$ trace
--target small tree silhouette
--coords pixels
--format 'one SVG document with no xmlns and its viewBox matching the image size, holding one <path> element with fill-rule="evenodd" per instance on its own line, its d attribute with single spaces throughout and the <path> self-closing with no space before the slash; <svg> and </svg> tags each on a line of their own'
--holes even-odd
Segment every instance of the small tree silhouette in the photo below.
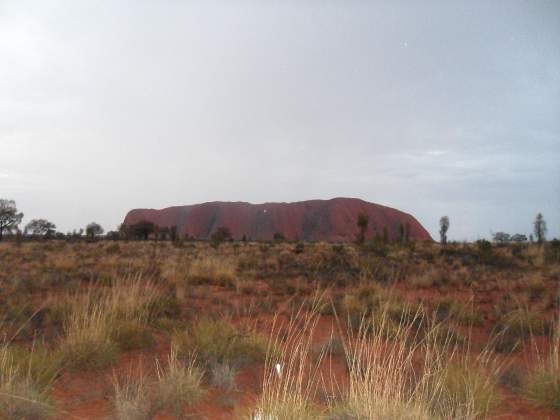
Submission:
<svg viewBox="0 0 560 420">
<path fill-rule="evenodd" d="M 369 222 L 369 218 L 367 214 L 363 213 L 359 213 L 357 219 L 357 225 L 359 229 L 359 233 L 357 237 L 357 242 L 359 243 L 363 243 L 365 239 L 365 235 L 368 227 Z"/>
<path fill-rule="evenodd" d="M 450 225 L 450 221 L 448 216 L 442 216 L 440 220 L 440 237 L 441 241 L 440 241 L 443 246 L 447 245 L 447 233 Z"/>
</svg>

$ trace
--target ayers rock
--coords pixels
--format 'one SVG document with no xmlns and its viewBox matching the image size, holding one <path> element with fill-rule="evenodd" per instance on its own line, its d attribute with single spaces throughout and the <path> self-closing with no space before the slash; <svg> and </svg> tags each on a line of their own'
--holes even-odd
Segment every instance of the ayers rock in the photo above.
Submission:
<svg viewBox="0 0 560 420">
<path fill-rule="evenodd" d="M 371 239 L 377 234 L 382 236 L 385 227 L 391 240 L 399 237 L 399 225 L 408 226 L 410 238 L 418 240 L 432 240 L 431 236 L 417 220 L 411 215 L 395 209 L 353 198 L 336 198 L 328 200 L 313 200 L 289 203 L 274 203 L 254 204 L 243 202 L 211 202 L 200 204 L 171 207 L 159 210 L 153 209 L 134 209 L 127 214 L 123 224 L 127 225 L 134 224 L 144 220 L 149 221 L 160 227 L 168 227 L 177 226 L 178 232 L 183 236 L 187 235 L 199 239 L 206 239 L 220 227 L 228 227 L 235 240 L 245 236 L 252 240 L 271 240 L 276 232 L 281 233 L 289 240 L 332 241 L 353 241 L 358 233 L 357 218 L 361 212 L 370 216 L 366 239 Z"/>
</svg>

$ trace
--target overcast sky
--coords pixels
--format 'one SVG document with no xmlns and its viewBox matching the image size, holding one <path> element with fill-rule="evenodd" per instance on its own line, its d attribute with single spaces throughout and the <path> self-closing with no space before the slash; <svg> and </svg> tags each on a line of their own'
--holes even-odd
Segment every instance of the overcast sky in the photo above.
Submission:
<svg viewBox="0 0 560 420">
<path fill-rule="evenodd" d="M 64 233 L 94 220 L 114 230 L 129 209 L 140 207 L 156 208 L 209 201 L 294 201 L 317 198 L 356 197 L 394 207 L 413 214 L 437 238 L 439 216 L 449 215 L 451 239 L 489 238 L 492 231 L 530 233 L 536 212 L 543 211 L 551 237 L 560 235 L 560 1 L 472 1 L 261 1 L 44 1 L 0 0 L 0 197 L 15 199 L 27 222 L 33 218 L 48 218 Z"/>
</svg>

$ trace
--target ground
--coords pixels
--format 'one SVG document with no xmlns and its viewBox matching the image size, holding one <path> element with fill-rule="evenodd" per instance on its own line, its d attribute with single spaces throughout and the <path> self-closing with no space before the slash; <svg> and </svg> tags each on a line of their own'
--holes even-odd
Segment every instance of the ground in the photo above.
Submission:
<svg viewBox="0 0 560 420">
<path fill-rule="evenodd" d="M 560 418 L 557 324 L 560 265 L 544 246 L 523 244 L 488 248 L 486 244 L 452 244 L 443 248 L 433 242 L 344 244 L 268 242 L 227 242 L 215 247 L 206 242 L 122 241 L 45 241 L 7 242 L 0 243 L 0 361 L 5 373 L 0 375 L 0 409 L 7 418 L 100 419 L 104 418 L 211 419 L 247 418 L 260 411 L 281 418 L 325 418 L 330 419 L 379 418 L 387 406 L 378 406 L 384 398 L 401 404 L 412 418 Z M 552 374 L 552 380 L 539 387 L 539 367 Z"/>
</svg>

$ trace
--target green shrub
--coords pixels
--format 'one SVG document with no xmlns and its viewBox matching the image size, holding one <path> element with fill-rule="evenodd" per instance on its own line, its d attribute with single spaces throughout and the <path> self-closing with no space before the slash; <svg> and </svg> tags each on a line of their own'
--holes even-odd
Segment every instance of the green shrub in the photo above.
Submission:
<svg viewBox="0 0 560 420">
<path fill-rule="evenodd" d="M 185 404 L 189 405 L 195 403 L 204 393 L 201 384 L 203 376 L 202 370 L 195 366 L 193 361 L 186 364 L 178 360 L 176 351 L 172 350 L 171 355 L 169 356 L 167 365 L 164 369 L 158 363 L 157 368 L 157 373 L 158 379 L 156 385 L 155 399 L 156 398 L 155 406 L 159 408 L 172 408 L 177 416 L 181 415 L 182 408 Z"/>
<path fill-rule="evenodd" d="M 210 372 L 210 384 L 213 386 L 219 387 L 225 390 L 230 391 L 235 389 L 235 384 L 237 369 L 229 364 L 216 364 L 211 367 Z"/>
<path fill-rule="evenodd" d="M 61 368 L 61 361 L 59 355 L 46 349 L 44 346 L 36 344 L 30 349 L 20 346 L 12 346 L 7 348 L 8 356 L 11 357 L 13 364 L 17 370 L 26 374 L 26 378 L 36 386 L 41 389 L 49 387 L 55 379 L 59 373 Z"/>
<path fill-rule="evenodd" d="M 531 373 L 530 374 L 526 384 L 525 393 L 528 398 L 540 405 L 556 410 L 560 411 L 560 370 L 557 365 L 555 366 L 541 366 Z"/>
<path fill-rule="evenodd" d="M 270 343 L 268 338 L 253 331 L 244 331 L 236 328 L 226 321 L 201 318 L 189 326 L 185 332 L 175 334 L 174 339 L 180 356 L 188 356 L 196 353 L 197 360 L 207 367 L 217 364 L 227 363 L 233 366 L 240 366 L 265 359 Z"/>
<path fill-rule="evenodd" d="M 503 353 L 509 353 L 515 351 L 519 351 L 523 341 L 532 336 L 545 335 L 549 330 L 549 325 L 545 320 L 529 310 L 520 308 L 507 313 L 501 316 L 496 325 L 492 333 L 492 342 L 496 351 Z"/>
<path fill-rule="evenodd" d="M 118 345 L 120 349 L 124 351 L 147 348 L 152 346 L 154 343 L 154 339 L 152 334 L 146 326 L 138 322 L 130 321 L 122 321 L 117 324 L 110 338 Z"/>
<path fill-rule="evenodd" d="M 164 317 L 173 319 L 180 317 L 181 313 L 181 305 L 179 301 L 175 296 L 171 295 L 162 295 L 147 303 L 145 311 L 149 314 L 149 320 L 152 322 L 160 318 Z"/>
<path fill-rule="evenodd" d="M 153 398 L 150 394 L 150 389 L 146 382 L 146 378 L 143 373 L 134 374 L 129 371 L 127 376 L 123 378 L 119 378 L 115 377 L 113 381 L 114 393 L 113 402 L 115 410 L 115 418 L 118 420 L 148 420 L 152 419 L 157 408 L 154 404 Z"/>
<path fill-rule="evenodd" d="M 77 370 L 84 369 L 89 370 L 102 369 L 114 363 L 117 359 L 119 353 L 119 349 L 117 344 L 110 340 L 102 340 L 100 341 L 88 340 L 82 341 L 71 341 L 63 342 L 60 348 L 60 357 L 64 367 L 73 370 Z"/>
<path fill-rule="evenodd" d="M 439 383 L 437 388 L 435 398 L 433 399 L 434 411 L 445 418 L 449 415 L 449 407 L 455 407 L 458 412 L 454 414 L 461 418 L 461 411 L 464 411 L 463 415 L 470 413 L 477 417 L 486 417 L 490 410 L 496 406 L 500 401 L 500 396 L 498 392 L 494 378 L 486 374 L 476 367 L 466 364 L 452 364 L 446 367 L 441 373 L 438 379 Z"/>
<path fill-rule="evenodd" d="M 52 377 L 54 370 L 50 370 L 48 366 L 42 367 L 38 361 L 42 358 L 42 354 L 35 354 L 22 350 L 10 349 L 1 344 L 0 349 L 0 415 L 5 419 L 39 420 L 51 417 L 56 412 L 49 396 Z"/>
<path fill-rule="evenodd" d="M 451 298 L 447 298 L 438 302 L 435 311 L 436 318 L 440 321 L 443 321 L 449 318 L 457 322 L 462 325 L 473 326 L 478 326 L 482 324 L 483 318 L 482 314 L 471 306 L 467 306 L 461 302 Z"/>
</svg>

